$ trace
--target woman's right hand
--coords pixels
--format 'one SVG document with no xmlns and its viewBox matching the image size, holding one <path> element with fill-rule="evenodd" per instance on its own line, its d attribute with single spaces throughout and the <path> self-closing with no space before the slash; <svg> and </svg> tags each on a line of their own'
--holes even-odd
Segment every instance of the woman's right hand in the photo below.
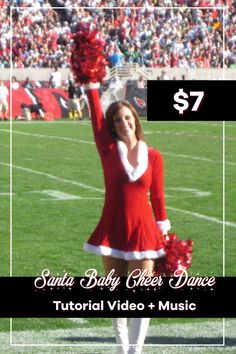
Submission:
<svg viewBox="0 0 236 354">
<path fill-rule="evenodd" d="M 95 29 L 91 29 L 90 25 L 82 24 L 78 29 L 73 38 L 74 42 L 71 57 L 71 62 L 72 70 L 74 74 L 76 81 L 82 84 L 95 83 L 99 82 L 103 82 L 106 75 L 106 67 L 107 63 L 104 51 L 105 42 L 101 36 L 101 34 Z"/>
</svg>

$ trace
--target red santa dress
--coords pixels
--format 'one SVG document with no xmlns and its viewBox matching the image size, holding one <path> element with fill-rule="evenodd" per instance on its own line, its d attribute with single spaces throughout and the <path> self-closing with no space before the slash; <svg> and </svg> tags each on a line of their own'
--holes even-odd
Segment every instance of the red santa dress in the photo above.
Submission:
<svg viewBox="0 0 236 354">
<path fill-rule="evenodd" d="M 165 255 L 162 232 L 166 232 L 170 229 L 170 225 L 165 208 L 164 195 L 163 161 L 160 152 L 146 145 L 144 141 L 138 140 L 138 164 L 135 168 L 128 162 L 126 145 L 120 140 L 114 139 L 109 133 L 101 106 L 100 101 L 99 90 L 96 88 L 88 89 L 87 94 L 90 106 L 92 123 L 95 141 L 100 156 L 103 169 L 105 184 L 105 202 L 100 220 L 88 241 L 84 245 L 84 250 L 101 255 L 110 256 L 127 260 L 154 259 Z M 149 202 L 149 190 L 150 194 L 151 206 Z"/>
</svg>

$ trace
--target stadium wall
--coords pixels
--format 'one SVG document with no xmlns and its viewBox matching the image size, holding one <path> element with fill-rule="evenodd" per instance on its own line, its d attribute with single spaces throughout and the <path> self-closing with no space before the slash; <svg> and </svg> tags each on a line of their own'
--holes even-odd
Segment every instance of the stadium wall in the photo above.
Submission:
<svg viewBox="0 0 236 354">
<path fill-rule="evenodd" d="M 162 71 L 165 70 L 167 74 L 170 79 L 176 78 L 177 79 L 182 79 L 182 75 L 184 75 L 185 79 L 208 80 L 216 80 L 221 79 L 232 80 L 236 80 L 236 68 L 216 69 L 194 69 L 172 68 L 150 68 L 138 67 L 137 69 L 129 74 L 127 78 L 131 78 L 136 79 L 142 74 L 148 79 L 156 80 L 160 76 Z M 0 79 L 5 80 L 9 80 L 11 76 L 15 76 L 17 80 L 21 81 L 26 79 L 26 77 L 33 81 L 45 81 L 49 80 L 50 74 L 53 70 L 50 68 L 13 68 L 11 73 L 10 69 L 6 68 L 0 68 Z M 70 70 L 69 68 L 60 68 L 59 70 L 62 75 L 62 80 L 67 80 Z M 117 74 L 121 76 L 125 79 L 125 76 L 122 75 L 122 69 L 117 70 Z M 107 78 L 110 79 L 110 73 L 108 68 L 107 74 Z"/>
<path fill-rule="evenodd" d="M 49 69 L 12 69 L 12 76 L 16 76 L 21 85 L 27 76 L 33 83 L 38 83 L 37 87 L 33 89 L 27 89 L 21 88 L 12 91 L 12 100 L 13 104 L 12 109 L 12 115 L 13 119 L 22 115 L 22 103 L 29 105 L 32 104 L 42 103 L 45 110 L 52 117 L 55 119 L 59 119 L 68 116 L 67 100 L 68 94 L 64 87 L 57 89 L 49 88 L 48 81 L 51 71 L 50 67 Z M 236 69 L 225 69 L 225 72 L 221 69 L 202 69 L 194 70 L 174 69 L 167 69 L 166 72 L 170 79 L 174 78 L 179 79 L 183 78 L 182 75 L 187 79 L 214 80 L 219 80 L 223 79 L 223 73 L 225 79 L 236 80 Z M 146 116 L 147 112 L 146 108 L 147 94 L 146 89 L 138 89 L 136 82 L 138 75 L 143 74 L 140 69 L 131 76 L 133 77 L 122 77 L 123 83 L 126 82 L 124 93 L 124 98 L 130 101 L 136 108 L 140 116 Z M 163 69 L 146 69 L 145 74 L 146 79 L 155 79 L 162 74 Z M 0 71 L 0 78 L 6 81 L 9 87 L 9 80 L 10 70 L 4 69 Z M 69 69 L 60 69 L 62 73 L 62 80 L 68 79 Z M 108 93 L 107 101 L 110 103 L 111 98 Z M 106 91 L 105 85 L 102 89 L 103 95 Z M 87 106 L 86 108 L 85 116 L 88 116 Z M 178 75 L 174 75 L 177 71 Z M 8 98 L 10 103 L 10 95 Z"/>
<path fill-rule="evenodd" d="M 20 88 L 16 90 L 12 90 L 12 115 L 13 119 L 15 119 L 22 116 L 22 104 L 29 105 L 36 105 L 39 103 L 41 103 L 46 113 L 48 118 L 50 113 L 50 119 L 59 119 L 68 115 L 67 100 L 67 96 L 68 96 L 67 92 L 63 89 L 44 88 L 28 89 Z M 10 97 L 8 97 L 9 101 L 8 102 L 10 106 Z M 34 114 L 31 118 L 35 118 Z"/>
</svg>

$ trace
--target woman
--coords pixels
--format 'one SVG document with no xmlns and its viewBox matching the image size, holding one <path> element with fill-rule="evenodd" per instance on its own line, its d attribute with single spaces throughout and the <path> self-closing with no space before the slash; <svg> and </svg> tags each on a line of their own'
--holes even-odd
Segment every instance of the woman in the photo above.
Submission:
<svg viewBox="0 0 236 354">
<path fill-rule="evenodd" d="M 84 247 L 85 250 L 101 255 L 106 273 L 115 268 L 117 276 L 126 276 L 130 272 L 136 269 L 147 270 L 147 275 L 152 275 L 155 259 L 164 255 L 163 244 L 163 236 L 170 229 L 170 225 L 165 208 L 164 195 L 163 161 L 160 152 L 146 145 L 143 139 L 143 134 L 137 113 L 133 106 L 126 101 L 113 102 L 107 110 L 105 119 L 100 103 L 99 90 L 99 84 L 91 83 L 85 86 L 89 101 L 95 141 L 101 159 L 104 175 L 106 192 L 105 201 L 101 218 L 97 226 Z M 130 318 L 129 331 L 127 325 L 127 319 L 123 318 L 113 319 L 117 343 L 120 344 L 118 353 L 132 354 L 141 353 L 142 347 L 150 320 L 146 318 Z M 151 206 L 149 203 L 148 194 L 150 190 Z"/>
<path fill-rule="evenodd" d="M 137 81 L 137 88 L 141 89 L 146 88 L 146 81 L 142 75 L 140 75 L 139 79 Z"/>
</svg>

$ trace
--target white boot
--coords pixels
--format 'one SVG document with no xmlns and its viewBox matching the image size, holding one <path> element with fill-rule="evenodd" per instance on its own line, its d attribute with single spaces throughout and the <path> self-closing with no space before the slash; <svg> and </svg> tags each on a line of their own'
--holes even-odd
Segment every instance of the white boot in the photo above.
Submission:
<svg viewBox="0 0 236 354">
<path fill-rule="evenodd" d="M 129 342 L 130 344 L 128 354 L 141 354 L 147 331 L 149 326 L 150 318 L 132 318 L 130 319 L 129 330 Z"/>
<path fill-rule="evenodd" d="M 128 331 L 127 322 L 127 318 L 113 318 L 112 321 L 113 326 L 115 333 L 116 339 L 116 343 L 121 345 L 117 346 L 117 354 L 126 354 L 128 353 L 129 343 Z"/>
</svg>

